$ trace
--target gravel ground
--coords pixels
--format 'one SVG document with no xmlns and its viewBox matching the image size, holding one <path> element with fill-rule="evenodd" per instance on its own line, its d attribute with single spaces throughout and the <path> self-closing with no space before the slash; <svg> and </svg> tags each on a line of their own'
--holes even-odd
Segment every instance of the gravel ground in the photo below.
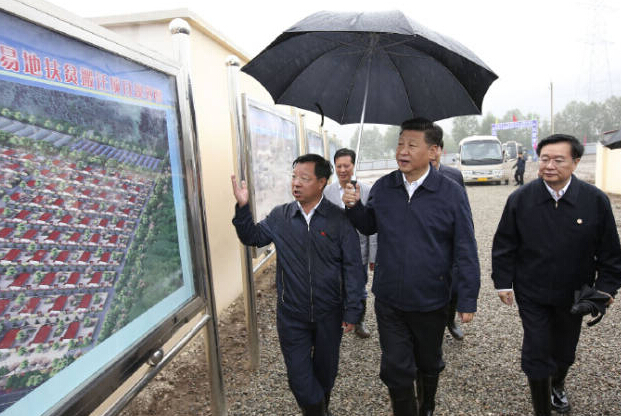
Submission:
<svg viewBox="0 0 621 416">
<path fill-rule="evenodd" d="M 465 326 L 465 339 L 459 343 L 446 334 L 444 345 L 445 371 L 441 374 L 435 415 L 501 416 L 519 416 L 532 414 L 527 381 L 520 368 L 520 350 L 522 331 L 516 307 L 505 306 L 499 301 L 490 279 L 491 267 L 490 259 L 492 239 L 507 197 L 516 188 L 510 186 L 471 186 L 467 188 L 473 211 L 482 277 L 478 311 L 473 322 Z M 275 287 L 273 283 L 274 266 L 270 266 L 257 279 L 257 295 L 261 343 L 261 367 L 256 373 L 248 370 L 243 306 L 241 297 L 220 316 L 219 328 L 229 415 L 300 415 L 293 397 L 287 386 L 285 370 L 278 343 L 275 325 Z M 617 303 L 610 310 L 602 322 L 591 328 L 584 326 L 575 364 L 570 371 L 567 382 L 567 390 L 576 415 L 621 415 L 621 346 L 619 340 L 621 309 Z M 121 414 L 127 416 L 168 415 L 211 415 L 209 408 L 209 387 L 202 338 L 196 337 Z M 331 407 L 334 415 L 378 416 L 391 414 L 387 390 L 378 378 L 380 353 L 375 319 L 372 312 L 366 320 L 374 336 L 362 341 L 350 333 L 343 338 L 339 373 L 332 396 Z M 586 159 L 577 174 L 592 183 L 594 164 Z M 621 229 L 621 196 L 611 196 L 618 229 Z M 525 181 L 535 178 L 535 164 L 528 162 Z M 373 295 L 368 300 L 373 311 Z"/>
</svg>

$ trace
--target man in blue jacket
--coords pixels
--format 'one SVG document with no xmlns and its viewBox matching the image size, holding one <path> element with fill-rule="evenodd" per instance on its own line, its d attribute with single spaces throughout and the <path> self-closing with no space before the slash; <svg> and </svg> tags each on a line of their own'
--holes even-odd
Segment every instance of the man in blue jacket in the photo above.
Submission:
<svg viewBox="0 0 621 416">
<path fill-rule="evenodd" d="M 360 232 L 367 235 L 378 232 L 378 247 L 372 290 L 375 296 L 375 309 L 382 352 L 380 378 L 388 387 L 395 416 L 433 415 L 439 374 L 443 369 L 442 342 L 451 290 L 450 272 L 455 263 L 459 272 L 455 277 L 459 294 L 457 309 L 463 323 L 471 321 L 475 313 L 480 282 L 480 273 L 472 220 L 465 190 L 460 186 L 431 167 L 430 162 L 436 151 L 437 145 L 431 138 L 435 124 L 425 119 L 413 119 L 402 123 L 396 151 L 396 158 L 399 169 L 381 178 L 373 185 L 366 205 L 360 203 L 359 186 L 348 185 L 343 197 L 348 217 Z M 419 395 L 418 410 L 415 401 L 414 384 L 416 378 Z"/>
<path fill-rule="evenodd" d="M 508 198 L 493 241 L 492 252 L 492 278 L 502 303 L 511 305 L 515 296 L 524 332 L 521 356 L 521 366 L 528 378 L 535 416 L 549 416 L 552 409 L 560 413 L 567 413 L 571 408 L 564 386 L 568 370 L 574 362 L 581 329 L 582 316 L 570 314 L 575 292 L 586 284 L 608 295 L 610 305 L 621 284 L 621 247 L 616 224 L 608 196 L 596 187 L 580 180 L 573 175 L 585 148 L 574 136 L 562 134 L 554 134 L 543 139 L 536 148 L 539 166 L 538 178 L 515 191 Z M 590 414 L 585 408 L 580 414 Z"/>
<path fill-rule="evenodd" d="M 275 207 L 266 218 L 255 224 L 248 206 L 248 190 L 244 181 L 238 187 L 236 179 L 232 176 L 233 191 L 237 202 L 233 224 L 242 243 L 259 247 L 274 243 L 278 254 L 276 277 L 278 299 L 277 310 L 277 329 L 286 367 L 290 387 L 305 416 L 327 416 L 330 394 L 338 371 L 339 350 L 342 334 L 352 330 L 361 317 L 363 290 L 365 283 L 357 233 L 341 209 L 323 197 L 323 190 L 332 172 L 331 164 L 319 155 L 306 154 L 293 161 L 292 192 L 295 201 Z"/>
</svg>

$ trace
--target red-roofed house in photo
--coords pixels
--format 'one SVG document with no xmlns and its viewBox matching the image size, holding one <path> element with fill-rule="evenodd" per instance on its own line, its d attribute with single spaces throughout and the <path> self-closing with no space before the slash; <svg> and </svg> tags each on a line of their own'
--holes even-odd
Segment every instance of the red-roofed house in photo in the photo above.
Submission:
<svg viewBox="0 0 621 416">
<path fill-rule="evenodd" d="M 32 160 L 36 157 L 32 154 L 28 154 L 24 156 L 21 158 L 28 160 Z"/>
<path fill-rule="evenodd" d="M 131 210 L 130 208 L 126 208 L 125 210 L 124 208 L 122 212 L 127 215 L 129 215 L 129 214 Z"/>
<path fill-rule="evenodd" d="M 41 249 L 36 251 L 30 260 L 32 262 L 41 262 L 47 254 L 47 251 L 43 249 Z"/>
<path fill-rule="evenodd" d="M 37 195 L 36 197 L 31 200 L 31 203 L 37 204 L 41 204 L 43 200 L 43 195 Z"/>
<path fill-rule="evenodd" d="M 88 262 L 90 258 L 92 253 L 88 251 L 84 251 L 78 260 L 78 262 L 80 262 L 84 263 Z"/>
<path fill-rule="evenodd" d="M 97 233 L 95 234 L 93 234 L 89 242 L 92 243 L 98 243 L 100 239 L 101 235 Z"/>
<path fill-rule="evenodd" d="M 11 287 L 19 288 L 23 286 L 25 282 L 29 279 L 30 275 L 29 273 L 22 273 L 17 276 L 17 278 L 10 284 L 10 288 Z"/>
<path fill-rule="evenodd" d="M 62 162 L 59 160 L 56 159 L 51 162 L 56 166 L 59 166 Z"/>
<path fill-rule="evenodd" d="M 72 216 L 68 214 L 64 216 L 63 216 L 60 222 L 68 224 L 72 220 Z"/>
<path fill-rule="evenodd" d="M 98 271 L 100 272 L 95 272 L 92 276 L 90 282 L 89 280 L 89 284 L 99 284 L 101 280 L 102 276 L 102 272 Z"/>
<path fill-rule="evenodd" d="M 39 286 L 51 286 L 55 280 L 56 274 L 55 272 L 48 272 L 43 279 L 39 284 Z"/>
<path fill-rule="evenodd" d="M 125 224 L 125 221 L 123 220 L 119 220 L 116 225 L 116 228 L 123 228 Z"/>
<path fill-rule="evenodd" d="M 100 221 L 99 226 L 102 227 L 106 227 L 109 221 L 108 219 L 104 218 Z"/>
<path fill-rule="evenodd" d="M 56 183 L 51 183 L 49 184 L 44 188 L 51 191 L 54 191 L 56 187 Z"/>
<path fill-rule="evenodd" d="M 74 194 L 73 193 L 75 190 L 76 189 L 72 186 L 67 186 L 69 187 L 65 188 L 63 192 L 70 194 Z"/>
<path fill-rule="evenodd" d="M 26 186 L 33 187 L 34 187 L 36 182 L 35 180 L 29 180 L 26 184 L 28 185 Z"/>
<path fill-rule="evenodd" d="M 22 250 L 13 248 L 6 254 L 2 260 L 3 261 L 7 261 L 11 262 L 16 260 L 19 256 Z"/>
<path fill-rule="evenodd" d="M 53 305 L 48 311 L 49 312 L 55 311 L 59 312 L 63 310 L 67 300 L 67 296 L 63 295 L 64 296 L 59 296 L 55 301 Z"/>
<path fill-rule="evenodd" d="M 18 219 L 23 220 L 30 215 L 30 211 L 25 210 L 21 210 L 15 217 L 15 219 Z"/>
<path fill-rule="evenodd" d="M 76 177 L 75 180 L 81 182 L 85 181 L 84 180 L 84 176 L 80 175 Z"/>
<path fill-rule="evenodd" d="M 45 343 L 49 335 L 52 330 L 52 326 L 50 325 L 43 325 L 39 330 L 31 343 L 36 344 L 40 344 Z"/>
<path fill-rule="evenodd" d="M 63 206 L 64 202 L 64 200 L 60 198 L 56 199 L 53 203 L 53 205 L 60 206 L 58 207 Z"/>
<path fill-rule="evenodd" d="M 20 193 L 18 192 L 13 192 L 15 193 L 11 194 L 10 199 L 13 201 L 18 201 L 20 197 Z"/>
<path fill-rule="evenodd" d="M 74 169 L 76 168 L 76 164 L 75 163 L 71 163 L 69 166 L 69 168 Z"/>
<path fill-rule="evenodd" d="M 80 239 L 81 235 L 82 234 L 78 232 L 74 232 L 71 236 L 68 241 L 72 242 L 76 242 Z"/>
<path fill-rule="evenodd" d="M 34 298 L 30 298 L 28 302 L 24 308 L 20 311 L 20 314 L 33 314 L 37 308 L 40 302 L 40 298 L 36 297 L 32 297 Z"/>
<path fill-rule="evenodd" d="M 96 178 L 92 180 L 92 183 L 96 185 L 99 184 L 100 180 Z"/>
<path fill-rule="evenodd" d="M 57 262 L 62 262 L 62 263 L 66 262 L 68 258 L 70 253 L 68 253 L 70 252 L 65 250 L 60 253 L 55 260 Z"/>
<path fill-rule="evenodd" d="M 11 348 L 20 330 L 21 329 L 10 329 L 5 335 L 0 342 L 0 350 L 3 349 L 7 349 Z"/>
<path fill-rule="evenodd" d="M 104 263 L 108 263 L 110 260 L 111 253 L 110 252 L 106 252 L 104 253 L 103 253 L 99 261 L 99 262 Z"/>
<path fill-rule="evenodd" d="M 103 199 L 104 198 L 106 198 L 107 194 L 105 191 L 102 191 L 99 195 L 99 197 Z"/>
<path fill-rule="evenodd" d="M 3 154 L 7 156 L 11 156 L 15 154 L 17 152 L 13 149 L 8 149 L 4 151 Z"/>
<path fill-rule="evenodd" d="M 43 176 L 47 176 L 50 172 L 50 170 L 48 169 L 43 169 L 41 172 L 41 173 Z"/>
<path fill-rule="evenodd" d="M 81 300 L 79 305 L 77 309 L 88 309 L 88 308 L 90 305 L 92 299 L 92 295 L 90 294 L 85 294 Z"/>
<path fill-rule="evenodd" d="M 95 211 L 99 210 L 99 205 L 98 203 L 94 203 L 90 208 L 91 210 Z"/>
<path fill-rule="evenodd" d="M 73 203 L 72 207 L 76 209 L 81 209 L 81 207 L 83 203 L 83 202 L 78 200 Z"/>
<path fill-rule="evenodd" d="M 18 163 L 13 163 L 15 164 L 11 164 L 7 166 L 6 167 L 6 168 L 12 170 L 16 170 L 20 168 L 22 166 Z"/>
<path fill-rule="evenodd" d="M 116 210 L 116 206 L 115 205 L 111 205 L 106 211 L 106 212 L 111 213 L 115 211 Z"/>
<path fill-rule="evenodd" d="M 75 338 L 76 335 L 79 329 L 79 322 L 72 322 L 68 327 L 68 328 L 62 338 L 62 340 Z"/>
<path fill-rule="evenodd" d="M 20 238 L 27 240 L 32 240 L 38 234 L 38 230 L 34 229 L 30 229 Z"/>
<path fill-rule="evenodd" d="M 109 238 L 108 243 L 109 244 L 117 244 L 119 236 L 117 235 L 113 235 Z"/>
<path fill-rule="evenodd" d="M 14 230 L 15 229 L 7 227 L 0 230 L 0 238 L 5 238 L 9 236 Z"/>
<path fill-rule="evenodd" d="M 82 189 L 82 194 L 88 196 L 90 196 L 92 192 L 90 189 L 84 189 L 83 191 Z"/>
<path fill-rule="evenodd" d="M 122 187 L 125 191 L 126 190 L 128 189 L 128 185 L 127 184 L 123 184 Z"/>
<path fill-rule="evenodd" d="M 38 220 L 38 221 L 42 222 L 46 222 L 49 221 L 50 218 L 52 218 L 52 213 L 47 212 L 40 216 Z"/>
<path fill-rule="evenodd" d="M 85 167 L 83 170 L 89 172 L 91 172 L 93 168 L 90 166 Z"/>
<path fill-rule="evenodd" d="M 134 203 L 136 202 L 136 197 L 133 196 L 129 198 L 129 202 Z"/>
<path fill-rule="evenodd" d="M 55 241 L 57 241 L 61 234 L 60 231 L 56 230 L 55 230 L 46 238 L 46 242 Z"/>
<path fill-rule="evenodd" d="M 141 187 L 137 186 L 135 188 L 136 192 L 141 192 Z"/>
<path fill-rule="evenodd" d="M 4 312 L 6 308 L 7 308 L 11 301 L 11 299 L 0 299 L 0 316 L 3 315 Z"/>
<path fill-rule="evenodd" d="M 70 276 L 66 283 L 68 285 L 75 285 L 78 281 L 80 278 L 80 273 L 76 272 L 72 272 Z"/>
</svg>

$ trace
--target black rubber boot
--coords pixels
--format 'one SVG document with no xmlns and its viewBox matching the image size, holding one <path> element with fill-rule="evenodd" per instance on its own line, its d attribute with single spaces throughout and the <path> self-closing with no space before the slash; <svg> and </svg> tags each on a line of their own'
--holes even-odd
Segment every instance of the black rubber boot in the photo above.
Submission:
<svg viewBox="0 0 621 416">
<path fill-rule="evenodd" d="M 567 396 L 565 389 L 565 379 L 568 372 L 568 368 L 561 368 L 551 377 L 551 406 L 553 410 L 559 413 L 566 413 L 570 411 L 571 407 L 569 402 Z"/>
<path fill-rule="evenodd" d="M 530 388 L 534 412 L 534 416 L 551 416 L 551 389 L 550 378 L 538 379 L 529 378 L 528 380 Z"/>
<path fill-rule="evenodd" d="M 327 392 L 324 397 L 325 409 L 325 415 L 328 416 L 334 416 L 334 414 L 330 412 L 329 407 L 331 392 Z"/>
<path fill-rule="evenodd" d="M 355 333 L 359 338 L 363 338 L 364 339 L 369 338 L 371 334 L 370 333 L 366 327 L 365 323 L 364 323 L 366 312 L 366 306 L 367 300 L 363 298 L 362 302 L 363 310 L 360 320 L 356 325 L 355 323 Z"/>
<path fill-rule="evenodd" d="M 389 392 L 394 416 L 418 416 L 418 414 L 413 386 L 409 387 L 401 388 L 389 388 Z"/>
<path fill-rule="evenodd" d="M 417 379 L 417 390 L 419 410 L 419 416 L 432 416 L 435 409 L 435 397 L 437 389 L 439 377 L 438 375 L 428 375 L 419 373 Z"/>
<path fill-rule="evenodd" d="M 450 300 L 449 306 L 449 310 L 447 323 L 447 327 L 450 333 L 454 339 L 459 340 L 463 340 L 464 336 L 463 330 L 461 329 L 459 325 L 456 321 L 456 316 L 457 298 L 455 297 Z"/>
<path fill-rule="evenodd" d="M 302 406 L 302 412 L 303 416 L 326 416 L 326 411 L 325 413 L 326 406 L 324 400 L 321 400 L 321 401 L 317 403 L 312 405 Z"/>
</svg>

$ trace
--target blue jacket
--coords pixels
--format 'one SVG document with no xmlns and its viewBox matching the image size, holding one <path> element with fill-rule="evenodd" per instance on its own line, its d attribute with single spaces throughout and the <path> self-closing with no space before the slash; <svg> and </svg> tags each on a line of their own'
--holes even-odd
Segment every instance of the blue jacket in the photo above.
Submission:
<svg viewBox="0 0 621 416">
<path fill-rule="evenodd" d="M 454 181 L 445 177 L 430 166 L 429 174 L 410 200 L 404 185 L 402 173 L 397 170 L 379 179 L 373 186 L 367 204 L 363 205 L 359 202 L 345 213 L 362 234 L 378 233 L 378 249 L 372 289 L 377 299 L 406 311 L 429 311 L 441 308 L 448 303 L 450 296 L 450 272 L 455 262 L 459 271 L 457 275 L 458 307 L 459 312 L 475 312 L 480 284 L 480 272 L 471 214 L 465 191 Z"/>
<path fill-rule="evenodd" d="M 236 213 L 233 221 L 238 236 L 242 243 L 259 247 L 274 243 L 277 251 L 277 268 L 276 277 L 278 300 L 278 306 L 288 314 L 300 320 L 312 322 L 319 320 L 325 313 L 344 313 L 343 320 L 348 323 L 358 323 L 362 313 L 363 290 L 365 283 L 361 259 L 358 235 L 340 208 L 323 198 L 308 226 L 296 201 L 275 207 L 266 218 L 257 224 L 254 223 L 248 204 L 240 208 L 236 204 Z"/>
</svg>

